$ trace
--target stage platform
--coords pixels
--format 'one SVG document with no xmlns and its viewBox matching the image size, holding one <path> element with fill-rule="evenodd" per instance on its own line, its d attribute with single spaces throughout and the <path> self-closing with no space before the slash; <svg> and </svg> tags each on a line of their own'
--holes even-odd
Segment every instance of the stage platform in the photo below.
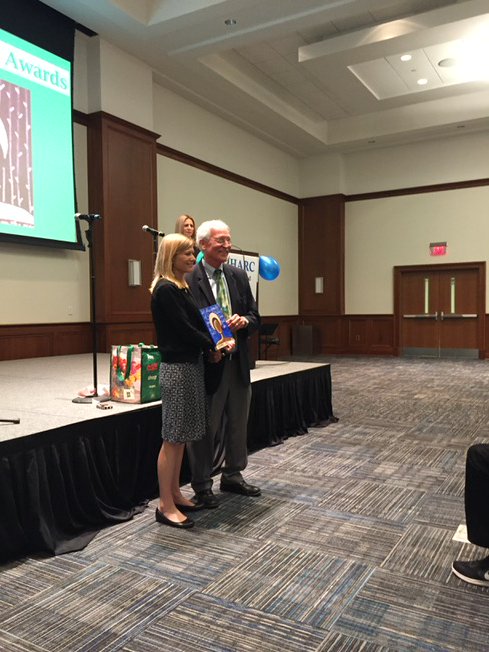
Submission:
<svg viewBox="0 0 489 652">
<path fill-rule="evenodd" d="M 90 354 L 0 362 L 0 419 L 20 418 L 20 424 L 0 423 L 0 494 L 2 498 L 2 518 L 0 524 L 0 559 L 6 559 L 37 551 L 58 554 L 85 546 L 100 528 L 110 523 L 130 518 L 157 494 L 156 460 L 160 446 L 161 409 L 160 402 L 135 405 L 111 402 L 112 409 L 98 410 L 96 399 L 87 405 L 71 402 L 80 389 L 92 383 L 93 360 Z M 248 447 L 250 451 L 278 444 L 289 436 L 306 433 L 309 426 L 334 422 L 330 364 L 280 361 L 259 361 L 252 373 L 252 398 L 248 430 Z M 97 354 L 98 384 L 108 384 L 110 359 L 108 354 Z M 217 472 L 222 460 L 222 445 L 217 445 L 214 468 Z M 184 464 L 181 482 L 189 481 L 188 467 Z"/>
</svg>

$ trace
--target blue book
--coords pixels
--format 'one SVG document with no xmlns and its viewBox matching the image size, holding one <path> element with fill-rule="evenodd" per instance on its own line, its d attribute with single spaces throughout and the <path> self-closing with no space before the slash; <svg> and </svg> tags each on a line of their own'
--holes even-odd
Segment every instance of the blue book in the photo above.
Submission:
<svg viewBox="0 0 489 652">
<path fill-rule="evenodd" d="M 235 340 L 231 330 L 225 318 L 221 308 L 218 304 L 213 304 L 213 305 L 200 309 L 205 323 L 214 342 L 216 350 L 218 350 L 230 344 L 234 344 Z"/>
</svg>

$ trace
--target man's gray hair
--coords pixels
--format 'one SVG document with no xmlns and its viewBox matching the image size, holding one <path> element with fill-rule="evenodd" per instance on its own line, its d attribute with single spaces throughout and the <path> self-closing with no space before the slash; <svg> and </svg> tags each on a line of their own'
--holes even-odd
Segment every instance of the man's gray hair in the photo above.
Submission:
<svg viewBox="0 0 489 652">
<path fill-rule="evenodd" d="M 210 239 L 212 230 L 225 230 L 230 231 L 229 227 L 226 223 L 221 220 L 209 220 L 202 223 L 198 228 L 196 234 L 196 242 L 200 249 L 200 243 Z"/>
</svg>

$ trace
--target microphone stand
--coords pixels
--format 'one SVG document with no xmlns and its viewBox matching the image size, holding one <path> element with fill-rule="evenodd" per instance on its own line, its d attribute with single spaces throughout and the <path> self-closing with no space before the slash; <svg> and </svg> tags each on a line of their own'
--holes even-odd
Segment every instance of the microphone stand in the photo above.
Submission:
<svg viewBox="0 0 489 652">
<path fill-rule="evenodd" d="M 87 241 L 87 247 L 89 251 L 90 284 L 91 306 L 92 353 L 94 393 L 89 396 L 77 396 L 71 402 L 78 403 L 82 403 L 87 404 L 92 402 L 92 398 L 98 397 L 97 356 L 97 332 L 96 309 L 96 287 L 95 270 L 93 246 L 93 228 L 94 222 L 100 220 L 101 216 L 97 214 L 89 214 L 87 215 L 79 216 L 78 219 L 87 221 L 88 227 L 85 233 Z"/>
<path fill-rule="evenodd" d="M 165 234 L 152 227 L 150 227 L 147 225 L 143 225 L 142 228 L 143 231 L 151 234 L 153 242 L 153 257 L 155 262 L 159 248 L 158 241 L 158 237 L 164 237 Z"/>
<path fill-rule="evenodd" d="M 158 242 L 158 238 L 159 234 L 157 233 L 152 233 L 153 247 L 153 253 L 154 261 L 155 263 L 158 251 L 159 246 Z"/>
</svg>

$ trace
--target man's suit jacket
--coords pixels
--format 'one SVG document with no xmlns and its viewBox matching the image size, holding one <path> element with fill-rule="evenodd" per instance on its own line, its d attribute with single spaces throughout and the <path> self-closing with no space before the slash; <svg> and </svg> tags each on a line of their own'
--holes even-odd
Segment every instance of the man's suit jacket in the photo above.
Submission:
<svg viewBox="0 0 489 652">
<path fill-rule="evenodd" d="M 247 274 L 233 265 L 223 264 L 223 270 L 227 283 L 231 302 L 232 312 L 247 318 L 249 323 L 247 328 L 241 329 L 235 333 L 238 349 L 234 355 L 238 355 L 242 380 L 245 385 L 250 384 L 250 365 L 247 339 L 260 326 L 260 318 L 257 306 L 252 294 Z M 216 303 L 207 275 L 202 263 L 198 263 L 186 278 L 193 296 L 200 308 L 206 307 Z M 218 387 L 221 377 L 224 363 L 206 364 L 206 384 L 208 393 L 214 393 Z"/>
</svg>

